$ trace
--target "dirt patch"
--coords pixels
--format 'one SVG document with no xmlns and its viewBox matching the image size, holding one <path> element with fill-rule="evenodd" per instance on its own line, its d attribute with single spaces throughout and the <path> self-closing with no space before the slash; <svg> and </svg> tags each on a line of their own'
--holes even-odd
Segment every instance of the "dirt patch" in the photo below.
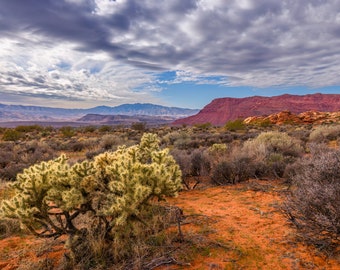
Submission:
<svg viewBox="0 0 340 270">
<path fill-rule="evenodd" d="M 278 182 L 266 182 L 252 181 L 247 183 L 234 186 L 207 188 L 209 189 L 182 192 L 178 198 L 170 200 L 172 203 L 182 208 L 188 220 L 187 224 L 182 226 L 185 237 L 199 237 L 204 235 L 205 239 L 197 250 L 192 250 L 197 256 L 186 269 L 335 269 L 340 269 L 340 263 L 334 260 L 325 258 L 312 247 L 307 246 L 297 241 L 295 228 L 290 225 L 279 207 L 282 201 L 282 184 Z M 158 269 L 182 269 L 184 266 L 167 266 Z M 193 222 L 195 218 L 201 222 Z"/>
<path fill-rule="evenodd" d="M 53 267 L 57 265 L 59 261 L 65 252 L 63 241 L 61 239 L 57 240 L 49 239 L 38 239 L 32 236 L 14 236 L 16 237 L 11 237 L 0 240 L 0 248 L 1 252 L 0 257 L 0 269 L 6 270 L 19 269 L 53 269 Z"/>
</svg>

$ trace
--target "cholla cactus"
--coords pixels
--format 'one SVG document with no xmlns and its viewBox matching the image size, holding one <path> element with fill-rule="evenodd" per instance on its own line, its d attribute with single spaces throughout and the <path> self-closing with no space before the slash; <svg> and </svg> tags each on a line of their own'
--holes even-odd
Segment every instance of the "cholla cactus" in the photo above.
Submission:
<svg viewBox="0 0 340 270">
<path fill-rule="evenodd" d="M 181 172 L 173 157 L 169 155 L 168 149 L 160 150 L 157 136 L 153 134 L 145 134 L 142 139 L 140 145 L 129 147 L 130 148 L 122 147 L 114 152 L 107 152 L 96 157 L 93 163 L 95 170 L 93 181 L 98 181 L 98 190 L 108 189 L 107 196 L 101 200 L 97 213 L 99 215 L 112 218 L 110 222 L 110 227 L 123 226 L 136 219 L 141 220 L 140 212 L 147 204 L 151 198 L 155 198 L 162 199 L 166 196 L 175 196 L 181 187 Z"/>
<path fill-rule="evenodd" d="M 104 231 L 107 239 L 119 240 L 119 228 L 123 228 L 125 237 L 129 234 L 134 222 L 147 224 L 144 213 L 148 210 L 154 198 L 161 200 L 166 196 L 176 196 L 181 186 L 181 171 L 167 149 L 160 150 L 159 141 L 155 134 L 144 134 L 139 145 L 129 147 L 123 146 L 114 152 L 108 152 L 98 155 L 92 162 L 86 161 L 70 166 L 67 162 L 67 158 L 63 155 L 54 160 L 34 165 L 17 176 L 17 180 L 13 184 L 16 194 L 11 200 L 3 201 L 0 212 L 1 216 L 18 219 L 26 227 L 35 234 L 42 237 L 57 237 L 63 234 L 76 235 L 90 230 L 90 226 L 97 226 L 98 230 Z M 91 224 L 85 224 L 78 221 L 79 217 L 86 214 L 92 218 Z"/>
</svg>

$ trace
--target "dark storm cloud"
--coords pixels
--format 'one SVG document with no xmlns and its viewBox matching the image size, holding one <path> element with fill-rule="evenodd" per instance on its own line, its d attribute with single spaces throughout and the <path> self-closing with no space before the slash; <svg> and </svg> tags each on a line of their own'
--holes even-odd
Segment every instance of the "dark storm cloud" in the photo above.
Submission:
<svg viewBox="0 0 340 270">
<path fill-rule="evenodd" d="M 315 85 L 317 80 L 322 86 L 334 82 L 334 74 L 340 71 L 340 0 L 306 0 L 302 1 L 290 0 L 275 1 L 271 0 L 232 0 L 228 1 L 212 0 L 175 0 L 169 1 L 149 0 L 145 1 L 127 0 L 105 1 L 101 0 L 0 0 L 0 35 L 15 38 L 25 46 L 29 46 L 27 37 L 23 38 L 23 33 L 28 33 L 47 43 L 64 42 L 74 43 L 80 52 L 108 52 L 114 59 L 136 67 L 155 71 L 168 70 L 187 70 L 194 73 L 223 75 L 230 78 L 230 83 L 259 86 L 281 85 L 286 83 Z"/>
<path fill-rule="evenodd" d="M 96 16 L 94 13 L 96 6 L 95 1 L 89 1 L 72 2 L 61 0 L 56 1 L 52 0 L 28 0 L 24 1 L 16 0 L 4 0 L 0 2 L 0 12 L 1 32 L 2 36 L 13 36 L 15 32 L 19 37 L 22 32 L 28 32 L 34 35 L 41 35 L 58 40 L 70 41 L 78 44 L 78 49 L 82 51 L 94 51 L 101 50 L 109 52 L 114 56 L 121 59 L 135 58 L 136 53 L 145 60 L 148 58 L 154 59 L 159 56 L 166 57 L 173 53 L 170 44 L 161 44 L 160 48 L 155 49 L 151 48 L 144 48 L 145 53 L 140 52 L 139 48 L 134 48 L 133 44 L 125 43 L 121 44 L 109 41 L 113 38 L 129 32 L 131 23 L 134 25 L 132 32 L 135 38 L 140 38 L 148 40 L 148 36 L 153 35 L 154 29 L 144 29 L 140 26 L 142 22 L 147 22 L 151 25 L 157 26 L 158 22 L 164 18 L 164 12 L 156 5 L 150 6 L 140 1 L 128 1 L 124 4 L 120 5 L 119 10 L 106 16 Z M 176 12 L 179 14 L 184 14 L 192 9 L 196 6 L 196 1 L 173 1 L 169 7 L 169 13 Z M 141 61 L 141 65 L 145 66 L 147 61 Z M 166 30 L 173 28 L 168 26 Z"/>
<path fill-rule="evenodd" d="M 94 1 L 85 1 L 81 4 L 76 4 L 61 0 L 56 1 L 52 0 L 4 0 L 0 2 L 0 21 L 2 26 L 2 35 L 12 35 L 16 32 L 19 36 L 21 32 L 27 32 L 33 35 L 41 35 L 58 40 L 76 42 L 88 50 L 116 50 L 119 48 L 108 41 L 109 35 L 109 30 L 108 26 L 118 31 L 122 29 L 126 30 L 127 24 L 123 17 L 118 14 L 114 14 L 109 21 L 110 24 L 108 25 L 106 21 L 95 17 L 91 13 L 95 7 Z"/>
</svg>

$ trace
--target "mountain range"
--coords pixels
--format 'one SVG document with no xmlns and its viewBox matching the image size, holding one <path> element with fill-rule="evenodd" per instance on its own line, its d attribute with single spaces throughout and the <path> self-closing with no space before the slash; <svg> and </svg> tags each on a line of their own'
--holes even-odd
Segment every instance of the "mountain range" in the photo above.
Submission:
<svg viewBox="0 0 340 270">
<path fill-rule="evenodd" d="M 23 121 L 77 121 L 88 114 L 113 115 L 120 115 L 133 116 L 137 115 L 142 116 L 146 116 L 170 119 L 173 120 L 178 118 L 185 117 L 195 114 L 200 110 L 173 107 L 169 107 L 147 103 L 138 103 L 134 104 L 125 104 L 113 107 L 106 106 L 102 106 L 86 109 L 74 109 L 56 108 L 36 106 L 10 105 L 0 104 L 0 122 Z"/>
<path fill-rule="evenodd" d="M 257 96 L 242 98 L 232 98 L 228 97 L 215 99 L 201 110 L 189 109 L 174 107 L 168 107 L 147 103 L 125 104 L 114 107 L 102 106 L 86 109 L 69 109 L 34 106 L 12 105 L 0 104 L 0 120 L 1 126 L 8 126 L 7 122 L 18 122 L 38 122 L 43 124 L 67 122 L 67 125 L 108 124 L 124 124 L 128 125 L 132 123 L 143 122 L 150 124 L 159 124 L 190 125 L 208 123 L 219 126 L 225 124 L 228 120 L 243 119 L 250 117 L 266 116 L 278 113 L 284 111 L 288 111 L 293 114 L 298 114 L 309 111 L 328 112 L 333 112 L 340 111 L 340 94 L 318 94 L 300 95 L 291 95 L 287 94 L 278 96 L 269 97 Z"/>
<path fill-rule="evenodd" d="M 244 119 L 253 116 L 265 116 L 283 111 L 289 111 L 292 113 L 297 114 L 308 111 L 331 112 L 340 111 L 340 94 L 325 94 L 315 93 L 317 94 L 301 95 L 291 95 L 287 94 L 273 97 L 267 97 L 257 96 L 242 98 L 219 98 L 214 100 L 203 108 L 200 112 L 195 115 L 180 119 L 175 120 L 173 124 L 178 125 L 188 125 L 208 123 L 215 125 L 224 125 L 228 120 Z"/>
</svg>

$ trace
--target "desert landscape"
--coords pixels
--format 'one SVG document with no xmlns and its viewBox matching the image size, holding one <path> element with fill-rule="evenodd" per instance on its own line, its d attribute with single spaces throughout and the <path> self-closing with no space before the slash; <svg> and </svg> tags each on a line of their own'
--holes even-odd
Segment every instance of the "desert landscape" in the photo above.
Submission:
<svg viewBox="0 0 340 270">
<path fill-rule="evenodd" d="M 330 270 L 340 270 L 340 0 L 227 0 L 146 0 L 0 0 L 0 269 L 9 270 Z"/>
<path fill-rule="evenodd" d="M 340 135 L 339 111 L 325 112 L 311 110 L 297 114 L 286 110 L 273 114 L 228 120 L 224 125 L 214 125 L 209 122 L 184 125 L 177 122 L 155 126 L 147 123 L 134 123 L 129 126 L 101 124 L 76 127 L 68 126 L 59 127 L 34 125 L 21 125 L 1 128 L 1 155 L 0 159 L 1 193 L 0 247 L 3 251 L 0 258 L 0 269 L 272 269 L 338 269 L 340 265 L 338 225 L 339 215 L 339 175 L 338 166 Z M 91 215 L 105 206 L 105 200 L 112 192 L 122 200 L 109 202 L 119 207 L 104 215 L 108 225 L 123 215 L 126 230 L 118 224 L 109 226 L 114 238 L 106 238 L 87 224 L 97 225 L 102 214 Z M 165 155 L 159 161 L 130 158 L 131 152 L 143 153 L 145 147 L 157 155 Z M 30 207 L 42 200 L 35 200 L 35 193 L 45 197 L 47 212 L 38 206 L 39 212 Z M 141 186 L 154 186 L 146 196 L 134 194 Z M 107 183 L 107 188 L 101 189 L 106 180 L 122 183 L 114 189 Z M 48 194 L 59 184 L 60 197 Z M 79 187 L 80 195 L 73 195 L 67 190 Z M 96 210 L 99 193 L 104 205 Z M 73 168 L 78 172 L 76 180 L 71 181 Z M 41 181 L 47 181 L 43 189 L 35 187 Z M 153 170 L 145 175 L 140 166 Z M 24 211 L 36 212 L 30 219 Z M 126 207 L 120 206 L 124 200 L 128 202 Z M 93 181 L 92 175 L 87 168 L 93 168 Z M 81 181 L 73 187 L 72 181 Z M 101 224 L 96 230 L 104 230 Z M 120 251 L 113 252 L 115 245 Z M 52 175 L 61 173 L 57 179 Z M 122 229 L 126 234 L 119 236 Z M 56 163 L 58 171 L 53 172 Z M 165 171 L 159 175 L 158 169 Z M 74 216 L 74 220 L 67 217 Z"/>
</svg>

